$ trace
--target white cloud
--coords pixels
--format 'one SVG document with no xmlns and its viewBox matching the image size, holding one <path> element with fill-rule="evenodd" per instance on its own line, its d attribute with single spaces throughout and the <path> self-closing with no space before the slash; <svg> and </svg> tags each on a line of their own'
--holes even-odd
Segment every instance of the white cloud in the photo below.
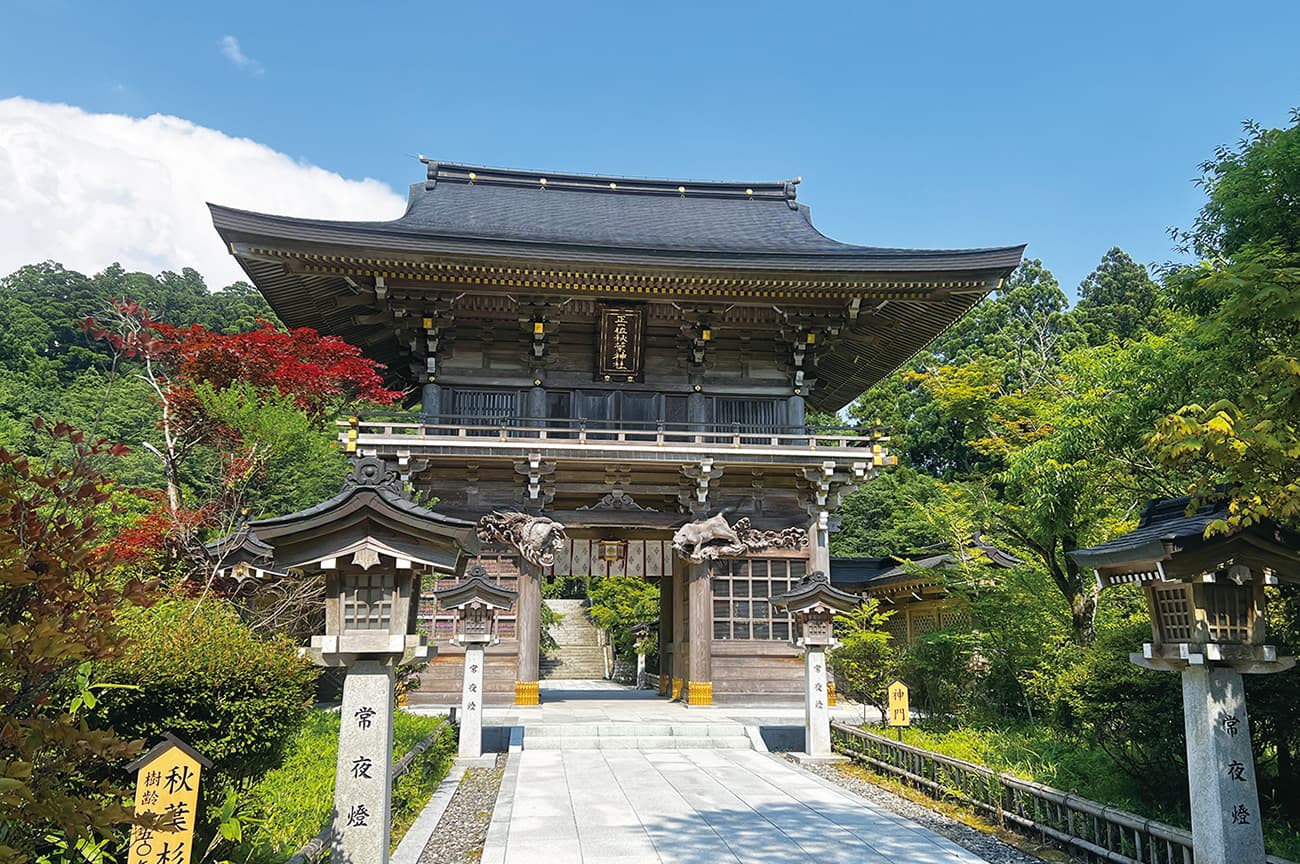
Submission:
<svg viewBox="0 0 1300 864">
<path fill-rule="evenodd" d="M 226 58 L 238 68 L 256 75 L 262 74 L 264 70 L 260 63 L 243 53 L 237 37 L 227 34 L 218 42 L 222 52 Z"/>
<path fill-rule="evenodd" d="M 388 186 L 374 179 L 354 180 L 296 160 L 249 139 L 236 138 L 173 116 L 155 115 L 143 118 L 89 113 L 71 106 L 13 98 L 0 100 L 0 277 L 21 266 L 49 259 L 84 272 L 95 272 L 116 261 L 128 269 L 153 273 L 190 266 L 202 273 L 212 288 L 247 277 L 228 254 L 213 227 L 205 202 L 283 215 L 346 220 L 379 220 L 400 217 L 405 201 Z"/>
</svg>

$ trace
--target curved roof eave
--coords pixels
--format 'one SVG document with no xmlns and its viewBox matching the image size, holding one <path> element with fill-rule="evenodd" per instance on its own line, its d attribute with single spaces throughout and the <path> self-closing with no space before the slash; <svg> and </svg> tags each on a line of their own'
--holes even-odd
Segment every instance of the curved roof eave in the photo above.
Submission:
<svg viewBox="0 0 1300 864">
<path fill-rule="evenodd" d="M 857 273 L 909 273 L 982 272 L 994 276 L 1007 276 L 1019 263 L 1026 245 L 977 249 L 929 250 L 852 246 L 814 252 L 604 246 L 537 240 L 421 232 L 402 225 L 402 219 L 386 222 L 352 223 L 271 215 L 208 203 L 214 225 L 227 244 L 264 239 L 300 244 L 327 244 L 356 248 L 376 248 L 411 254 L 475 255 L 527 259 L 638 265 L 705 267 L 725 269 L 794 270 Z"/>
</svg>

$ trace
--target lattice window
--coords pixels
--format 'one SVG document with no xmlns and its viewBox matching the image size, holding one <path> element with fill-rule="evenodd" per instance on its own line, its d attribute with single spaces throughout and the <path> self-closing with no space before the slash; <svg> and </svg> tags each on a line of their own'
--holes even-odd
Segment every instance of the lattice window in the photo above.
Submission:
<svg viewBox="0 0 1300 864">
<path fill-rule="evenodd" d="M 945 630 L 964 628 L 970 626 L 970 611 L 962 607 L 949 607 L 939 610 L 939 623 L 940 629 Z"/>
<path fill-rule="evenodd" d="M 459 388 L 450 391 L 450 411 L 446 412 L 458 418 L 491 419 L 505 419 L 519 416 L 518 405 L 519 395 L 517 390 L 472 390 Z"/>
<path fill-rule="evenodd" d="M 1161 584 L 1152 586 L 1151 590 L 1157 615 L 1157 624 L 1163 643 L 1182 642 L 1191 642 L 1194 623 L 1188 587 L 1182 584 Z"/>
<path fill-rule="evenodd" d="M 343 603 L 343 630 L 388 630 L 391 624 L 393 608 L 393 588 L 383 574 L 364 574 L 348 573 L 342 575 Z"/>
<path fill-rule="evenodd" d="M 893 642 L 895 646 L 907 645 L 908 637 L 907 618 L 902 614 L 896 614 L 889 619 L 886 625 L 886 629 L 890 634 Z"/>
<path fill-rule="evenodd" d="M 1251 586 L 1239 586 L 1231 584 L 1205 584 L 1204 591 L 1207 624 L 1210 638 L 1214 642 L 1239 644 L 1249 642 L 1251 610 L 1253 606 L 1253 590 Z"/>
<path fill-rule="evenodd" d="M 930 612 L 912 614 L 911 618 L 913 639 L 935 632 L 939 629 L 937 617 L 934 613 Z"/>
<path fill-rule="evenodd" d="M 715 401 L 715 419 L 717 424 L 737 424 L 743 427 L 776 427 L 784 424 L 785 406 L 784 400 L 718 397 Z"/>
<path fill-rule="evenodd" d="M 806 562 L 801 559 L 725 559 L 713 564 L 713 638 L 720 640 L 761 640 L 788 641 L 791 636 L 791 620 L 789 615 L 778 611 L 771 602 L 771 597 L 788 591 L 806 573 Z"/>
</svg>

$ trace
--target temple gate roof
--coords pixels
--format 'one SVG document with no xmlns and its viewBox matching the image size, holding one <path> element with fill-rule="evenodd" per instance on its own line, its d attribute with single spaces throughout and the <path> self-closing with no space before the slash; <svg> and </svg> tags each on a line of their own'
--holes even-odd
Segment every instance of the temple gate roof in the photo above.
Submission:
<svg viewBox="0 0 1300 864">
<path fill-rule="evenodd" d="M 389 367 L 389 386 L 411 386 L 420 380 L 393 325 L 394 301 L 405 306 L 395 314 L 428 315 L 410 308 L 458 292 L 749 305 L 838 316 L 838 335 L 817 354 L 818 388 L 808 397 L 813 407 L 835 411 L 909 359 L 1009 275 L 1021 259 L 1024 245 L 977 249 L 904 249 L 854 245 L 831 239 L 814 228 L 808 207 L 796 199 L 798 180 L 757 183 L 662 180 L 494 169 L 426 160 L 426 180 L 411 187 L 406 213 L 388 222 L 331 221 L 270 215 L 209 204 L 215 226 L 232 253 L 284 323 L 342 337 Z"/>
</svg>

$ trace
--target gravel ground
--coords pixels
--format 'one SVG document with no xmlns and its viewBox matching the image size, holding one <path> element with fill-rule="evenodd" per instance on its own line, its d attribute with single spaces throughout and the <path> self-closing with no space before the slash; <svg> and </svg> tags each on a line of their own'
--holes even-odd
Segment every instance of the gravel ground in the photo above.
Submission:
<svg viewBox="0 0 1300 864">
<path fill-rule="evenodd" d="M 480 859 L 506 764 L 506 754 L 498 754 L 493 769 L 472 768 L 467 769 L 419 860 L 419 864 L 476 864 Z"/>
<path fill-rule="evenodd" d="M 866 799 L 945 837 L 992 864 L 1045 864 L 1049 859 L 1040 858 L 1009 845 L 986 833 L 917 803 L 905 799 L 854 774 L 843 771 L 835 764 L 809 764 L 800 766 Z M 1050 861 L 1068 860 L 1058 851 L 1052 850 Z"/>
</svg>

